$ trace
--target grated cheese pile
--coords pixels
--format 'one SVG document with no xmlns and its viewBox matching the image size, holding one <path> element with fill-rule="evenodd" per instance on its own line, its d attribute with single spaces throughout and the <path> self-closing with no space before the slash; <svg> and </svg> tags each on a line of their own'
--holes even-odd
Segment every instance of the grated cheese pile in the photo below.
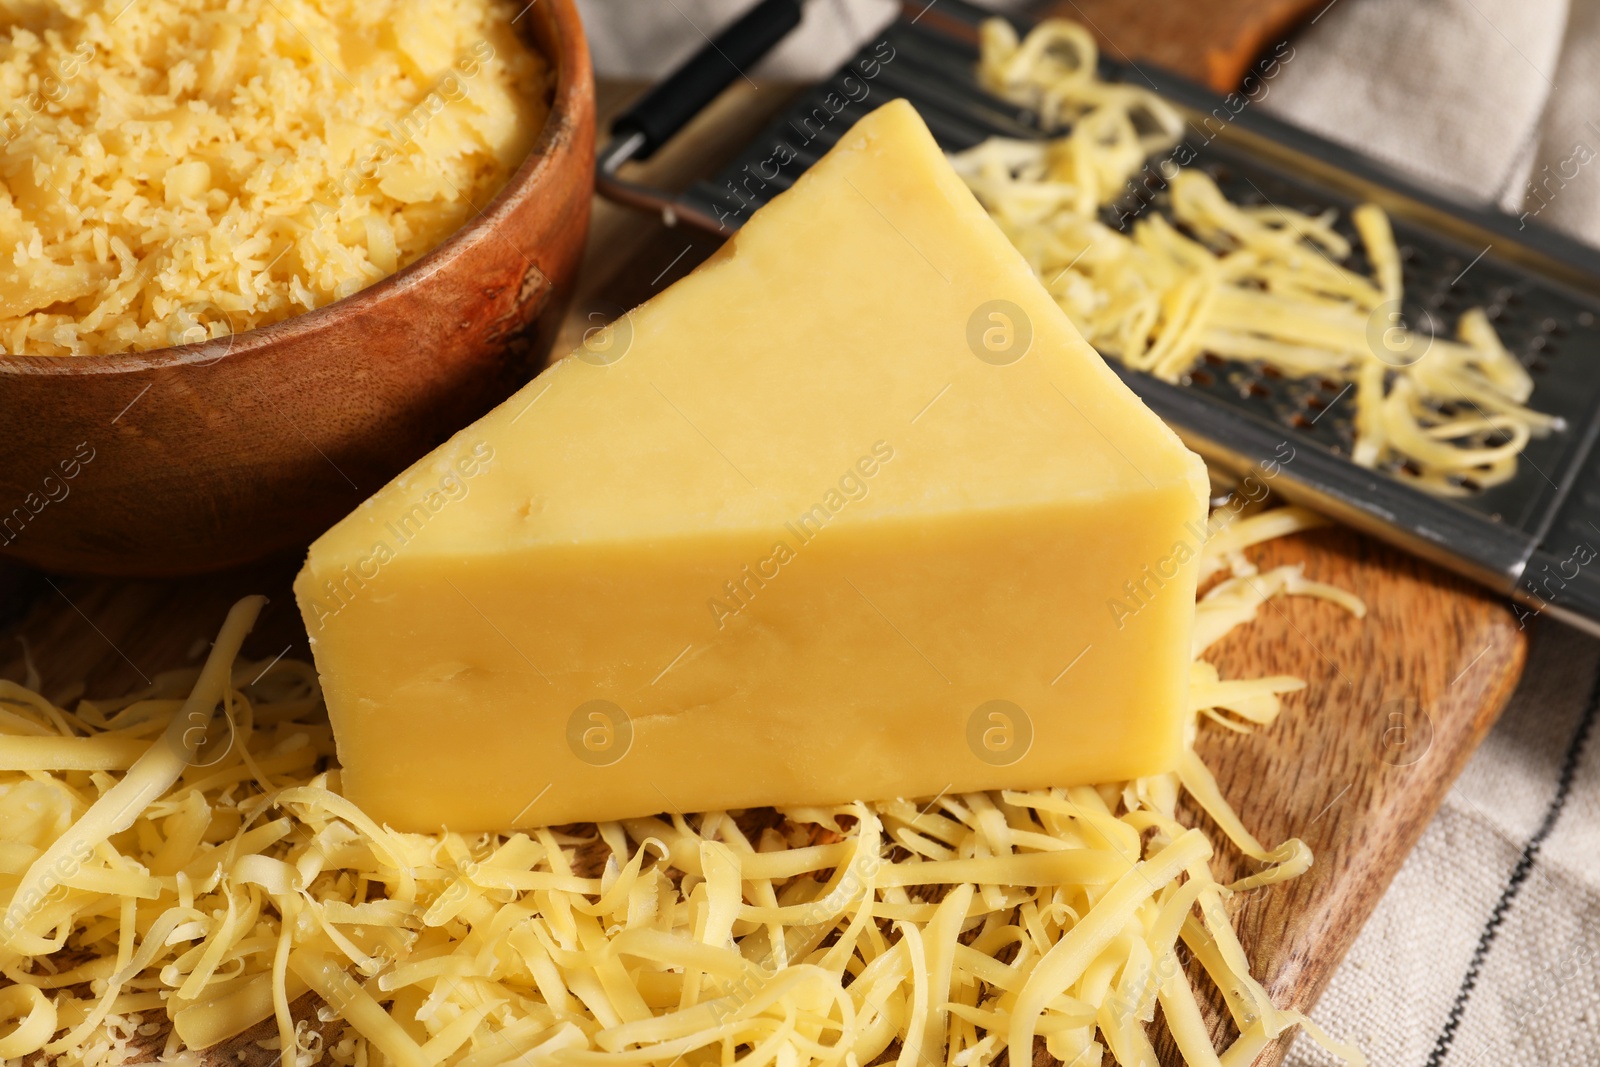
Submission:
<svg viewBox="0 0 1600 1067">
<path fill-rule="evenodd" d="M 381 280 L 437 245 L 486 205 L 527 152 L 547 118 L 550 72 L 510 25 L 522 5 L 502 0 L 55 0 L 0 4 L 0 350 L 10 354 L 65 356 L 154 349 L 262 326 L 326 304 Z"/>
<path fill-rule="evenodd" d="M 1356 408 L 1353 459 L 1443 495 L 1465 495 L 1511 479 L 1528 440 L 1564 428 L 1562 421 L 1527 407 L 1534 384 L 1521 363 L 1507 351 L 1482 308 L 1462 314 L 1456 341 L 1408 329 L 1401 318 L 1402 264 L 1388 218 L 1379 206 L 1363 203 L 1350 216 L 1373 271 L 1371 279 L 1343 265 L 1354 249 L 1336 227 L 1336 211 L 1313 216 L 1271 204 L 1240 206 L 1229 202 L 1206 172 L 1177 165 L 1195 153 L 1182 147 L 1148 169 L 1147 160 L 1180 144 L 1185 120 L 1147 88 L 1100 81 L 1095 43 L 1081 25 L 1047 19 L 1020 41 L 1008 22 L 994 18 L 983 26 L 979 79 L 989 90 L 1036 111 L 1046 129 L 1070 125 L 1070 134 L 1044 142 L 994 138 L 951 158 L 957 169 L 1087 339 L 1102 353 L 1168 381 L 1182 381 L 1206 355 L 1257 363 L 1290 377 L 1349 382 Z M 1101 209 L 1134 190 L 1160 183 L 1169 188 L 1171 219 L 1148 211 L 1126 232 L 1102 222 Z"/>
<path fill-rule="evenodd" d="M 46 1054 L 62 1065 L 100 1067 L 207 1046 L 266 1021 L 288 1067 L 570 1065 L 574 1067 L 870 1065 L 981 1067 L 1037 1042 L 1066 1064 L 1154 1065 L 1147 1029 L 1158 1004 L 1188 1063 L 1244 1067 L 1271 1039 L 1298 1024 L 1353 1064 L 1361 1055 L 1330 1040 L 1296 1012 L 1276 1008 L 1254 977 L 1224 909 L 1230 895 L 1300 875 L 1312 858 L 1298 839 L 1267 849 L 1244 828 L 1191 748 L 1178 774 L 1093 787 L 891 800 L 832 808 L 683 815 L 501 835 L 401 834 L 375 824 L 343 797 L 313 667 L 285 659 L 262 665 L 235 659 L 262 598 L 236 604 L 202 669 L 163 674 L 149 689 L 123 699 L 58 706 L 29 686 L 0 682 L 0 901 L 8 902 L 0 930 L 0 1060 Z M 1261 574 L 1242 553 L 1257 542 L 1318 524 L 1311 514 L 1287 508 L 1239 518 L 1244 509 L 1218 511 L 1205 558 L 1196 657 L 1277 594 L 1323 596 L 1361 616 L 1361 601 L 1283 566 Z M 1272 722 L 1297 678 L 1227 680 L 1196 662 L 1193 712 L 1237 731 Z M 1177 951 L 1180 942 L 1222 992 L 1240 1035 L 1218 1058 Z M 1217 845 L 1175 816 L 1185 789 L 1258 872 L 1220 885 L 1208 864 Z M 325 1006 L 292 1005 L 309 990 Z"/>
</svg>

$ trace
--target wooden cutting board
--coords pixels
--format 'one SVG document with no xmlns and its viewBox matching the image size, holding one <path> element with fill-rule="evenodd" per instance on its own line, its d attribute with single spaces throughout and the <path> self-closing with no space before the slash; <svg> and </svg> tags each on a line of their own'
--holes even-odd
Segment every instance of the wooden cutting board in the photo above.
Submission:
<svg viewBox="0 0 1600 1067">
<path fill-rule="evenodd" d="M 1282 47 L 1296 30 L 1317 20 L 1339 0 L 1156 0 L 1133 4 L 1125 0 L 1045 0 L 1028 6 L 1028 13 L 1072 19 L 1089 27 L 1104 54 L 1123 62 L 1151 63 L 1205 85 L 1221 94 L 1236 90 L 1257 61 L 1286 61 L 1293 56 L 1292 46 Z M 1258 69 L 1272 71 L 1269 64 Z"/>
<path fill-rule="evenodd" d="M 1349 589 L 1367 601 L 1369 616 L 1357 621 L 1329 602 L 1295 598 L 1272 601 L 1255 622 L 1225 639 L 1210 656 L 1226 678 L 1288 673 L 1308 680 L 1307 690 L 1289 697 L 1276 725 L 1247 737 L 1203 729 L 1199 748 L 1246 824 L 1269 846 L 1294 835 L 1308 842 L 1317 860 L 1299 881 L 1234 897 L 1230 907 L 1259 977 L 1279 1004 L 1309 1009 L 1516 683 L 1524 659 L 1524 636 L 1507 606 L 1463 581 L 1352 532 L 1329 529 L 1276 541 L 1249 553 L 1264 567 L 1303 561 L 1307 577 Z M 86 678 L 90 695 L 123 692 L 162 669 L 195 662 L 236 597 L 260 591 L 272 597 L 246 647 L 247 656 L 309 655 L 288 585 L 299 560 L 283 558 L 241 572 L 173 582 L 70 580 L 16 570 L 0 570 L 0 675 L 21 678 L 18 636 L 31 646 L 49 693 Z M 716 242 L 600 202 L 582 284 L 558 351 L 574 343 L 584 331 L 668 285 L 711 251 Z M 682 182 L 716 163 L 785 102 L 781 90 L 732 90 L 638 177 L 665 183 Z M 250 1042 L 270 1034 L 270 1026 L 219 1046 L 205 1058 L 216 1065 L 272 1061 Z M 1222 879 L 1245 871 L 1245 865 L 1224 848 L 1217 864 Z M 628 98 L 630 86 L 602 86 L 602 108 Z M 1257 1062 L 1277 1065 L 1287 1045 L 1281 1042 Z M 1188 812 L 1189 821 L 1214 830 L 1197 811 Z M 1227 1033 L 1213 1003 L 1218 1038 Z M 1178 1062 L 1168 1047 L 1163 1062 Z"/>
</svg>

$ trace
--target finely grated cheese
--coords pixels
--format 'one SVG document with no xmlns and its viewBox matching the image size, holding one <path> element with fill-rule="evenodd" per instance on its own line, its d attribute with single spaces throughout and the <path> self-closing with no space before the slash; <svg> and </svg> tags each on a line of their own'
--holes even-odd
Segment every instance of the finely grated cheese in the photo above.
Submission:
<svg viewBox="0 0 1600 1067">
<path fill-rule="evenodd" d="M 12 354 L 67 356 L 153 349 L 262 326 L 346 297 L 401 268 L 437 245 L 484 207 L 526 154 L 547 118 L 550 71 L 510 25 L 523 5 L 502 0 L 61 0 L 0 5 L 0 350 Z"/>
<path fill-rule="evenodd" d="M 1178 774 L 1098 786 L 865 802 L 836 807 L 667 816 L 503 835 L 402 834 L 377 825 L 344 797 L 313 667 L 286 658 L 259 665 L 236 657 L 261 598 L 236 604 L 202 668 L 163 674 L 147 689 L 121 699 L 59 706 L 29 686 L 0 682 L 0 900 L 6 900 L 0 945 L 0 1058 L 13 1062 L 42 1053 L 67 1066 L 109 1067 L 154 1053 L 202 1049 L 269 1020 L 288 1067 L 572 1065 L 576 1067 L 926 1064 L 985 1067 L 1014 1049 L 1041 1047 L 1066 1064 L 1155 1064 L 1147 1028 L 1159 1007 L 1187 1063 L 1244 1067 L 1272 1039 L 1298 1024 L 1350 1063 L 1365 1062 L 1292 1011 L 1275 1007 L 1254 977 L 1223 906 L 1230 895 L 1303 874 L 1312 856 L 1298 839 L 1267 848 L 1240 823 L 1191 747 Z M 1258 572 L 1242 554 L 1260 541 L 1320 524 L 1310 513 L 1288 508 L 1251 515 L 1223 513 L 1203 558 L 1210 588 L 1198 604 L 1197 656 L 1273 595 L 1315 595 L 1362 612 L 1350 594 L 1305 581 L 1293 566 Z M 1227 680 L 1196 658 L 1190 739 L 1203 717 L 1243 732 L 1272 722 L 1298 679 Z M 1219 1054 L 1212 1045 L 1179 953 L 1180 943 L 1222 992 L 1240 1036 Z M 1230 845 L 1256 861 L 1257 872 L 1226 885 L 1215 880 L 1209 859 Z M 1181 790 L 1208 812 L 1228 846 L 1176 819 Z M 321 999 L 321 1017 L 293 1005 L 308 992 Z M 314 1025 L 338 1015 L 344 1032 Z"/>
<path fill-rule="evenodd" d="M 1376 204 L 1361 204 L 1350 215 L 1374 274 L 1369 278 L 1343 265 L 1354 249 L 1335 227 L 1336 211 L 1313 216 L 1275 205 L 1241 206 L 1231 203 L 1203 170 L 1180 165 L 1185 124 L 1181 115 L 1150 89 L 1100 81 L 1094 40 L 1082 26 L 1061 19 L 1044 20 L 1021 41 L 1005 19 L 984 23 L 979 78 L 989 90 L 1036 111 L 1045 129 L 1071 125 L 1069 134 L 1043 142 L 994 138 L 951 158 L 955 167 L 1084 335 L 1100 352 L 1168 381 L 1182 381 L 1207 354 L 1267 366 L 1286 376 L 1347 382 L 1356 408 L 1353 459 L 1442 495 L 1462 496 L 1510 479 L 1529 440 L 1563 428 L 1562 421 L 1526 406 L 1534 385 L 1527 371 L 1504 347 L 1484 310 L 1475 307 L 1461 315 L 1454 340 L 1409 328 L 1401 321 L 1401 259 L 1388 218 Z M 1101 211 L 1142 184 L 1168 187 L 1172 220 L 1148 211 L 1126 230 L 1106 224 Z M 1146 161 L 1173 150 L 1155 166 Z"/>
</svg>

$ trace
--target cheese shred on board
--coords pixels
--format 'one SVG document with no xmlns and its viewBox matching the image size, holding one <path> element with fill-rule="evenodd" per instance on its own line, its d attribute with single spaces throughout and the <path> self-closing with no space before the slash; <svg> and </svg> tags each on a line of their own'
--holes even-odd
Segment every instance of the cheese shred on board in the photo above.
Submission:
<svg viewBox="0 0 1600 1067">
<path fill-rule="evenodd" d="M 1534 385 L 1526 369 L 1503 345 L 1483 308 L 1463 313 L 1454 340 L 1406 327 L 1401 317 L 1402 259 L 1386 213 L 1371 202 L 1353 209 L 1350 219 L 1372 269 L 1370 277 L 1343 265 L 1354 250 L 1331 209 L 1315 216 L 1269 203 L 1247 207 L 1230 202 L 1205 171 L 1177 165 L 1185 124 L 1181 115 L 1150 89 L 1099 80 L 1096 44 L 1084 28 L 1066 20 L 1044 20 L 1022 40 L 1006 20 L 992 18 L 982 28 L 979 80 L 991 92 L 1036 111 L 1045 130 L 1071 126 L 1067 136 L 1037 141 L 994 138 L 952 157 L 953 164 L 1082 333 L 1101 353 L 1167 381 L 1180 382 L 1208 355 L 1265 366 L 1285 376 L 1343 382 L 1355 395 L 1353 460 L 1443 495 L 1462 496 L 1510 480 L 1528 440 L 1565 428 L 1562 421 L 1527 406 Z M 1160 184 L 1168 189 L 1170 216 L 1147 211 L 1128 228 L 1109 226 L 1101 211 L 1134 190 Z"/>
<path fill-rule="evenodd" d="M 551 83 L 548 63 L 520 40 L 512 23 L 524 4 L 501 0 L 56 0 L 0 5 L 0 351 L 20 355 L 98 355 L 191 343 L 276 322 L 349 295 L 395 272 L 437 245 L 486 206 L 530 148 L 545 123 Z"/>
<path fill-rule="evenodd" d="M 262 598 L 236 604 L 202 667 L 160 675 L 149 688 L 118 700 L 47 701 L 31 666 L 25 684 L 0 681 L 0 883 L 6 904 L 0 932 L 0 1058 L 99 1067 L 206 1048 L 247 1031 L 291 1067 L 492 1067 L 512 1063 L 609 1067 L 898 1063 L 983 1067 L 1013 1048 L 1043 1049 L 1067 1064 L 1154 1065 L 1148 1029 L 1158 1005 L 1187 1063 L 1244 1067 L 1274 1038 L 1298 1025 L 1349 1063 L 1365 1062 L 1296 1013 L 1271 1004 L 1225 913 L 1229 895 L 1298 876 L 1312 861 L 1302 841 L 1263 845 L 1240 823 L 1191 747 L 1177 774 L 1092 787 L 900 799 L 827 808 L 663 816 L 503 835 L 405 834 L 378 825 L 341 795 L 333 745 L 312 666 L 288 659 L 253 664 L 237 657 Z M 1251 515 L 1219 511 L 1204 562 L 1208 588 L 1198 603 L 1190 740 L 1202 718 L 1240 732 L 1271 723 L 1298 678 L 1224 679 L 1199 656 L 1274 595 L 1320 596 L 1361 616 L 1362 602 L 1287 565 L 1260 573 L 1243 553 L 1257 543 L 1318 524 L 1314 515 L 1290 507 Z M 1240 1035 L 1220 1055 L 1212 1046 L 1179 951 L 1187 952 L 1221 991 Z M 1254 873 L 1230 884 L 1217 881 L 1209 860 L 1230 847 L 1254 860 Z M 1185 790 L 1228 839 L 1214 841 L 1176 817 Z"/>
</svg>

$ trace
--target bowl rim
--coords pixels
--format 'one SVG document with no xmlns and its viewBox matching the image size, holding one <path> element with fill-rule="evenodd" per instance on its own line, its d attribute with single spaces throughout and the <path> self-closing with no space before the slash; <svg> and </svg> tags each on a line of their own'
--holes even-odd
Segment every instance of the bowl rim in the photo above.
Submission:
<svg viewBox="0 0 1600 1067">
<path fill-rule="evenodd" d="M 544 125 L 529 151 L 498 192 L 477 215 L 415 261 L 351 295 L 279 321 L 202 342 L 140 351 L 74 356 L 0 354 L 0 377 L 135 373 L 192 365 L 209 366 L 269 350 L 291 341 L 309 340 L 333 325 L 339 318 L 372 310 L 425 283 L 484 240 L 493 237 L 500 224 L 541 184 L 563 154 L 560 150 L 573 140 L 571 128 L 584 103 L 589 60 L 582 24 L 574 0 L 536 0 L 525 7 L 524 14 L 539 6 L 551 14 L 536 14 L 549 20 L 554 55 L 545 57 L 557 65 L 556 84 Z"/>
</svg>

